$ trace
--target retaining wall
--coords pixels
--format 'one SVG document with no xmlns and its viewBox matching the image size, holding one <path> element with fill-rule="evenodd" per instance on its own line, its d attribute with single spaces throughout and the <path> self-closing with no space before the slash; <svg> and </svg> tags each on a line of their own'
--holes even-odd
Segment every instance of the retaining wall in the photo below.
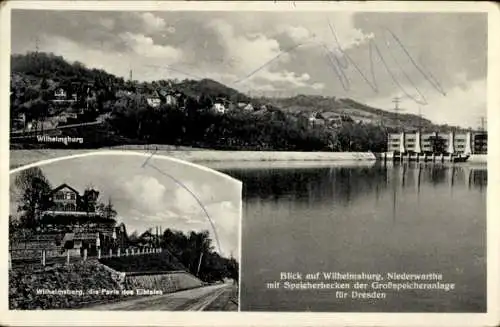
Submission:
<svg viewBox="0 0 500 327">
<path fill-rule="evenodd" d="M 127 273 L 125 276 L 124 288 L 130 290 L 144 289 L 149 290 L 161 290 L 164 294 L 192 288 L 199 287 L 203 285 L 202 281 L 187 272 L 167 272 L 169 273 L 153 274 L 148 275 L 144 274 L 137 275 Z"/>
</svg>

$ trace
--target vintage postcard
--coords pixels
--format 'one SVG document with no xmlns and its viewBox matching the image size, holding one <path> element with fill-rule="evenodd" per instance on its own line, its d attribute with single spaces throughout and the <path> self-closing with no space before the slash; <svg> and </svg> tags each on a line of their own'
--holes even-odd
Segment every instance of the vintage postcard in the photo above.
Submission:
<svg viewBox="0 0 500 327">
<path fill-rule="evenodd" d="M 499 111 L 499 10 L 493 3 L 454 3 L 256 2 L 12 1 L 2 5 L 1 99 L 2 149 L 2 214 L 4 283 L 2 324 L 230 325 L 372 325 L 493 326 L 500 324 L 498 188 L 498 167 Z"/>
</svg>

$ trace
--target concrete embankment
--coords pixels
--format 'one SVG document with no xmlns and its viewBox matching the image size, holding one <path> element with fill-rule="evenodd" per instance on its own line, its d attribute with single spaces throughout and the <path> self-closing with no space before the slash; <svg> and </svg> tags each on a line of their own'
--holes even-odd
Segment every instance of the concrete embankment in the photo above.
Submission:
<svg viewBox="0 0 500 327">
<path fill-rule="evenodd" d="M 124 257 L 120 258 L 123 262 L 109 262 L 112 266 L 108 266 L 105 262 L 101 263 L 102 267 L 110 273 L 113 279 L 119 284 L 121 289 L 129 290 L 134 292 L 139 289 L 160 291 L 164 294 L 202 286 L 203 282 L 191 274 L 183 270 L 158 271 L 157 267 L 151 265 L 153 260 L 162 263 L 166 267 L 177 267 L 177 265 L 173 265 L 169 253 L 164 252 L 160 254 L 154 254 L 146 256 L 136 257 Z M 122 271 L 128 269 L 122 269 L 116 270 L 116 266 L 120 267 L 129 268 L 128 263 L 134 268 L 137 259 L 143 262 L 142 271 Z"/>
<path fill-rule="evenodd" d="M 472 154 L 468 160 L 468 162 L 473 163 L 481 163 L 486 164 L 487 162 L 487 155 L 485 154 Z"/>
<path fill-rule="evenodd" d="M 289 162 L 293 161 L 298 162 L 305 162 L 336 161 L 340 162 L 367 161 L 376 161 L 375 154 L 368 152 L 304 152 L 258 151 L 234 151 L 200 150 L 196 149 L 190 150 L 185 149 L 179 150 L 170 150 L 164 147 L 157 149 L 152 146 L 146 149 L 139 147 L 128 147 L 111 148 L 90 150 L 62 149 L 44 149 L 22 150 L 10 150 L 10 169 L 12 169 L 32 163 L 44 160 L 73 155 L 101 151 L 128 151 L 141 152 L 147 154 L 163 155 L 186 161 L 198 163 L 209 162 L 256 162 L 260 161 L 277 162 Z"/>
</svg>

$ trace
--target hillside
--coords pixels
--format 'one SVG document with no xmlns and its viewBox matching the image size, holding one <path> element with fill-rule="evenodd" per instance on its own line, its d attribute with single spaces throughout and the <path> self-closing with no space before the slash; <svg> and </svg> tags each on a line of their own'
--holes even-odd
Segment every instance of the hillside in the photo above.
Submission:
<svg viewBox="0 0 500 327">
<path fill-rule="evenodd" d="M 418 127 L 425 129 L 454 129 L 448 126 L 435 126 L 428 120 L 410 114 L 396 115 L 390 112 L 368 106 L 351 99 L 306 95 L 284 98 L 253 98 L 211 79 L 189 80 L 164 79 L 152 82 L 127 81 L 102 70 L 90 69 L 77 62 L 71 64 L 58 55 L 42 53 L 28 53 L 12 56 L 11 89 L 11 129 L 21 133 L 53 129 L 59 126 L 101 122 L 101 136 L 95 138 L 92 131 L 84 128 L 87 140 L 93 140 L 92 145 L 86 142 L 85 146 L 97 147 L 116 144 L 117 140 L 124 143 L 150 143 L 180 145 L 204 148 L 232 150 L 317 151 L 383 151 L 387 133 L 401 128 L 410 129 Z M 61 89 L 66 90 L 63 100 L 53 100 Z"/>
<path fill-rule="evenodd" d="M 393 112 L 371 107 L 349 98 L 344 98 L 328 97 L 309 95 L 297 95 L 297 96 L 286 98 L 269 98 L 266 100 L 286 112 L 293 113 L 301 113 L 310 114 L 314 112 L 323 113 L 333 113 L 350 117 L 353 121 L 381 125 L 395 128 L 400 126 L 409 129 L 418 127 L 427 128 L 433 128 L 434 124 L 430 120 L 411 114 L 400 114 L 398 115 Z"/>
</svg>

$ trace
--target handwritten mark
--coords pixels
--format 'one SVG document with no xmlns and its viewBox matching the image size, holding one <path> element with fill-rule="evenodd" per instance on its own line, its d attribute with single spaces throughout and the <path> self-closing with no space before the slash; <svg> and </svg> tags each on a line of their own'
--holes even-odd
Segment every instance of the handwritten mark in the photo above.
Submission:
<svg viewBox="0 0 500 327">
<path fill-rule="evenodd" d="M 155 155 L 158 150 L 157 147 L 156 147 L 154 151 L 151 154 L 144 162 L 141 167 L 144 168 L 148 163 L 151 158 Z"/>
<path fill-rule="evenodd" d="M 424 105 L 428 104 L 426 98 L 423 94 L 417 87 L 414 82 L 392 54 L 392 50 L 387 43 L 388 39 L 386 33 L 384 36 L 391 57 L 405 77 L 421 98 L 411 95 L 399 81 L 385 59 L 377 45 L 373 40 L 369 40 L 369 45 L 370 79 L 367 76 L 359 67 L 349 54 L 344 50 L 340 43 L 332 23 L 328 21 L 328 23 L 337 51 L 340 55 L 336 54 L 329 50 L 327 46 L 323 42 L 322 46 L 327 52 L 327 56 L 331 64 L 333 70 L 345 91 L 351 90 L 350 82 L 346 71 L 352 65 L 354 68 L 375 93 L 379 92 L 378 84 L 374 70 L 374 50 L 392 80 L 396 85 L 406 96 L 414 101 L 418 104 Z M 442 95 L 446 95 L 440 84 L 430 72 L 426 72 L 413 58 L 397 36 L 388 29 L 384 30 L 391 35 L 410 62 L 431 85 Z"/>
<path fill-rule="evenodd" d="M 165 172 L 153 165 L 148 162 L 153 156 L 156 153 L 157 149 L 146 159 L 142 166 L 143 169 L 146 165 L 150 167 L 155 170 L 162 175 L 172 180 L 179 186 L 186 190 L 195 200 L 198 204 L 204 213 L 212 228 L 217 245 L 218 251 L 222 255 L 220 243 L 218 235 L 216 229 L 215 225 L 208 212 L 203 204 L 196 194 L 183 183 L 177 179 L 173 176 Z"/>
<path fill-rule="evenodd" d="M 233 82 L 233 84 L 237 84 L 243 81 L 248 79 L 275 61 L 283 55 L 294 51 L 300 47 L 305 45 L 308 43 L 300 43 L 281 51 L 274 57 L 263 64 L 249 73 L 245 76 Z"/>
<path fill-rule="evenodd" d="M 379 87 L 376 75 L 374 69 L 374 60 L 376 55 L 396 86 L 410 99 L 421 105 L 427 105 L 428 103 L 425 96 L 416 85 L 413 80 L 396 59 L 392 52 L 395 51 L 388 44 L 388 35 L 395 41 L 399 49 L 410 63 L 431 85 L 436 91 L 445 96 L 447 95 L 439 82 L 430 71 L 424 69 L 423 65 L 418 64 L 395 33 L 386 28 L 383 36 L 391 58 L 396 64 L 398 69 L 418 95 L 418 97 L 411 94 L 402 84 L 398 79 L 395 72 L 390 66 L 380 49 L 373 39 L 368 41 L 368 54 L 370 69 L 369 74 L 365 73 L 346 51 L 342 46 L 332 23 L 328 20 L 328 26 L 332 35 L 337 54 L 330 50 L 324 42 L 310 41 L 316 37 L 315 33 L 305 42 L 296 44 L 288 48 L 281 51 L 275 56 L 250 72 L 246 75 L 228 84 L 236 86 L 240 83 L 252 77 L 274 62 L 285 54 L 294 52 L 301 47 L 311 43 L 320 46 L 326 51 L 326 55 L 330 65 L 345 91 L 351 91 L 351 83 L 349 78 L 347 72 L 350 67 L 354 68 L 365 82 L 375 93 L 379 93 Z M 203 79 L 203 77 L 192 74 L 170 66 L 165 66 L 147 65 L 153 67 L 159 67 L 197 79 Z"/>
</svg>

